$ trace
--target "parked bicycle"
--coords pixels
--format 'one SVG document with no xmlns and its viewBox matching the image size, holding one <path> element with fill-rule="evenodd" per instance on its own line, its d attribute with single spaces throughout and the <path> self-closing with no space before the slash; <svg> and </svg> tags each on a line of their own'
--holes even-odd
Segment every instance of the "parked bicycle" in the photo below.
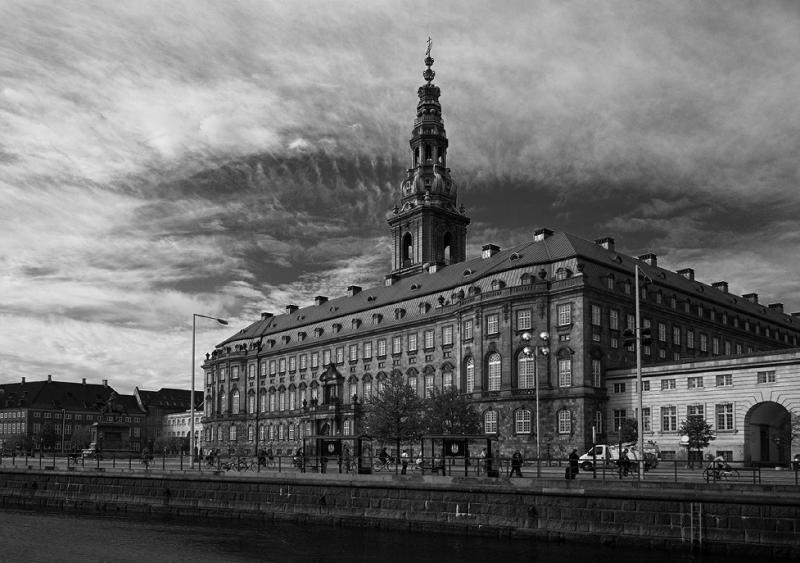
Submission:
<svg viewBox="0 0 800 563">
<path fill-rule="evenodd" d="M 703 477 L 706 482 L 733 480 L 738 480 L 740 477 L 739 471 L 729 466 L 721 467 L 709 466 L 704 470 Z"/>
</svg>

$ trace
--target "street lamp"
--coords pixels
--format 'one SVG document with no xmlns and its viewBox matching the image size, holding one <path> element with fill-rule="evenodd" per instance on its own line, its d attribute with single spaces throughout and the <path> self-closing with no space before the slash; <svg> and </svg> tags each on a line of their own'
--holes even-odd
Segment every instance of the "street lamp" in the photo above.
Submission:
<svg viewBox="0 0 800 563">
<path fill-rule="evenodd" d="M 533 357 L 536 415 L 535 427 L 536 437 L 537 473 L 537 477 L 541 477 L 540 450 L 540 438 L 539 421 L 540 417 L 539 406 L 539 393 L 537 361 L 538 355 L 548 356 L 550 349 L 548 343 L 550 336 L 546 331 L 542 331 L 538 336 L 541 343 L 531 344 L 533 337 L 529 332 L 523 333 L 522 338 L 526 343 L 523 352 L 528 358 Z"/>
<path fill-rule="evenodd" d="M 228 325 L 228 321 L 223 319 L 199 314 L 193 314 L 192 352 L 191 386 L 190 405 L 190 451 L 189 453 L 192 467 L 195 459 L 194 453 L 195 449 L 195 401 L 194 397 L 195 391 L 195 363 L 196 321 L 197 317 L 214 320 L 221 325 Z"/>
</svg>

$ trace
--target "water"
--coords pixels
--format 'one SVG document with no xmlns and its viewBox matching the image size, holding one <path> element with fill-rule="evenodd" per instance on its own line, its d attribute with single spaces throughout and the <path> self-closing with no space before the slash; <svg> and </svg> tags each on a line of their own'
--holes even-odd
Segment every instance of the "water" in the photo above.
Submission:
<svg viewBox="0 0 800 563">
<path fill-rule="evenodd" d="M 3 540 L 0 544 L 0 562 L 138 562 L 216 562 L 258 561 L 287 563 L 308 562 L 365 562 L 398 563 L 491 561 L 496 562 L 535 562 L 636 563 L 674 563 L 682 561 L 697 563 L 744 563 L 753 559 L 727 556 L 694 556 L 664 551 L 607 547 L 573 543 L 548 543 L 536 540 L 509 540 L 485 537 L 431 534 L 364 528 L 344 528 L 286 523 L 251 525 L 245 522 L 226 522 L 133 517 L 105 517 L 0 509 L 0 528 Z"/>
</svg>

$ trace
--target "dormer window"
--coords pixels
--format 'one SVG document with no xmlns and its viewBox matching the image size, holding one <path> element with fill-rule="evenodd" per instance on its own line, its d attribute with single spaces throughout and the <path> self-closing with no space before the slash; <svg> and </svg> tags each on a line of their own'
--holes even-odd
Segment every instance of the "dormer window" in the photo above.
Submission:
<svg viewBox="0 0 800 563">
<path fill-rule="evenodd" d="M 492 280 L 491 285 L 492 290 L 496 290 L 503 289 L 505 286 L 505 282 L 501 280 L 496 279 Z"/>
<path fill-rule="evenodd" d="M 307 333 L 302 331 L 300 332 L 298 332 L 297 336 L 299 341 L 302 341 L 306 339 L 307 335 Z"/>
<path fill-rule="evenodd" d="M 281 338 L 283 344 L 288 344 L 290 340 L 290 336 L 288 335 L 283 335 Z"/>
<path fill-rule="evenodd" d="M 419 304 L 419 310 L 421 314 L 424 314 L 428 312 L 431 308 L 431 307 L 430 303 L 424 302 Z"/>
<path fill-rule="evenodd" d="M 572 276 L 572 271 L 567 268 L 561 267 L 556 270 L 555 275 L 555 280 L 563 280 L 568 278 Z"/>
<path fill-rule="evenodd" d="M 334 333 L 338 333 L 341 331 L 342 327 L 342 325 L 338 323 L 333 323 L 332 326 L 332 330 Z"/>
<path fill-rule="evenodd" d="M 405 315 L 406 314 L 406 310 L 402 308 L 396 308 L 394 311 L 394 315 L 396 320 L 402 319 Z"/>
<path fill-rule="evenodd" d="M 521 255 L 519 253 L 515 252 L 511 254 L 511 255 L 509 258 L 510 261 L 515 261 L 520 259 L 521 257 Z"/>
<path fill-rule="evenodd" d="M 314 329 L 314 333 L 315 337 L 320 337 L 323 333 L 324 332 L 323 328 L 319 327 L 318 327 Z"/>
<path fill-rule="evenodd" d="M 465 277 L 473 274 L 474 273 L 471 269 L 467 269 L 463 271 L 463 276 L 465 276 Z"/>
<path fill-rule="evenodd" d="M 379 324 L 382 320 L 383 316 L 380 314 L 376 313 L 372 315 L 372 324 L 375 325 Z"/>
<path fill-rule="evenodd" d="M 356 329 L 360 327 L 362 323 L 361 319 L 353 319 L 351 322 L 351 327 L 352 329 Z"/>
</svg>

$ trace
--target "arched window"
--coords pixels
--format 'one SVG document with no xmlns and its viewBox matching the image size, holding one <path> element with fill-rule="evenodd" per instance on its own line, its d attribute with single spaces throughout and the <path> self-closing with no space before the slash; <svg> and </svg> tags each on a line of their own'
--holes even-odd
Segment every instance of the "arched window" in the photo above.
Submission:
<svg viewBox="0 0 800 563">
<path fill-rule="evenodd" d="M 443 241 L 443 258 L 445 264 L 450 264 L 453 252 L 452 247 L 452 235 L 448 232 L 444 234 Z"/>
<path fill-rule="evenodd" d="M 572 386 L 572 367 L 571 358 L 565 358 L 563 357 L 558 359 L 559 381 L 559 387 L 568 387 Z"/>
<path fill-rule="evenodd" d="M 255 435 L 255 428 L 253 425 L 249 425 L 248 428 L 248 438 L 247 438 L 250 442 L 254 441 Z"/>
<path fill-rule="evenodd" d="M 526 409 L 520 409 L 515 412 L 515 432 L 518 434 L 531 434 L 531 411 Z"/>
<path fill-rule="evenodd" d="M 559 434 L 568 434 L 572 432 L 572 422 L 571 413 L 568 409 L 563 409 L 558 412 L 558 430 Z"/>
<path fill-rule="evenodd" d="M 487 386 L 489 391 L 496 391 L 500 390 L 501 380 L 501 358 L 500 354 L 495 352 L 495 353 L 490 354 L 487 360 Z"/>
<path fill-rule="evenodd" d="M 401 246 L 402 252 L 402 260 L 404 265 L 407 263 L 411 263 L 413 259 L 413 239 L 411 233 L 406 233 L 403 237 Z"/>
<path fill-rule="evenodd" d="M 269 411 L 271 412 L 275 412 L 276 410 L 276 394 L 274 390 L 271 390 L 269 394 Z"/>
<path fill-rule="evenodd" d="M 465 363 L 466 378 L 465 384 L 466 392 L 470 393 L 474 392 L 475 384 L 475 379 L 474 360 L 472 357 L 468 357 Z"/>
<path fill-rule="evenodd" d="M 283 424 L 279 424 L 278 427 L 278 440 L 282 442 L 285 438 L 285 428 Z"/>
<path fill-rule="evenodd" d="M 288 440 L 292 441 L 295 440 L 295 426 L 293 423 L 289 423 L 288 426 Z"/>
<path fill-rule="evenodd" d="M 266 437 L 266 428 L 263 424 L 259 426 L 259 441 L 265 441 Z"/>
<path fill-rule="evenodd" d="M 444 391 L 453 387 L 453 375 L 452 370 L 449 366 L 443 369 L 442 376 L 442 387 Z"/>
<path fill-rule="evenodd" d="M 259 403 L 259 410 L 262 412 L 267 412 L 267 393 L 264 389 L 260 392 Z"/>
<path fill-rule="evenodd" d="M 299 405 L 303 407 L 307 405 L 307 390 L 305 386 L 305 384 L 301 384 L 301 386 L 299 389 L 299 398 L 298 396 Z"/>
<path fill-rule="evenodd" d="M 213 400 L 211 396 L 212 395 L 207 395 L 204 404 L 204 410 L 205 416 L 211 416 L 211 412 L 213 407 Z"/>
<path fill-rule="evenodd" d="M 249 413 L 255 413 L 256 411 L 256 396 L 254 392 L 250 392 L 248 395 L 248 405 L 247 409 Z"/>
<path fill-rule="evenodd" d="M 535 362 L 534 358 L 521 352 L 518 361 L 518 387 L 521 389 L 530 389 L 535 387 Z"/>
<path fill-rule="evenodd" d="M 229 440 L 232 441 L 236 441 L 237 437 L 237 428 L 235 424 L 231 424 L 229 428 Z"/>
<path fill-rule="evenodd" d="M 225 392 L 221 391 L 219 394 L 219 401 L 218 412 L 221 414 L 227 412 L 227 407 L 226 403 L 227 397 Z"/>
<path fill-rule="evenodd" d="M 279 394 L 278 407 L 280 411 L 284 411 L 286 408 L 286 393 L 285 389 L 281 388 L 279 392 Z"/>
<path fill-rule="evenodd" d="M 240 395 L 238 390 L 233 390 L 231 394 L 231 414 L 238 414 L 240 411 Z"/>
<path fill-rule="evenodd" d="M 489 434 L 496 434 L 498 426 L 498 415 L 497 411 L 491 410 L 487 410 L 484 415 L 484 433 Z"/>
<path fill-rule="evenodd" d="M 294 387 L 290 387 L 289 392 L 289 410 L 293 410 L 297 408 L 297 395 L 296 390 Z"/>
<path fill-rule="evenodd" d="M 271 425 L 269 425 L 268 430 L 268 440 L 270 440 L 271 441 L 275 439 L 275 426 Z"/>
<path fill-rule="evenodd" d="M 409 386 L 412 388 L 415 393 L 417 393 L 417 379 L 416 375 L 412 375 L 414 376 L 409 376 L 407 381 Z"/>
<path fill-rule="evenodd" d="M 372 379 L 371 375 L 367 374 L 363 377 L 362 394 L 363 392 L 363 400 L 369 400 L 372 396 Z"/>
</svg>

